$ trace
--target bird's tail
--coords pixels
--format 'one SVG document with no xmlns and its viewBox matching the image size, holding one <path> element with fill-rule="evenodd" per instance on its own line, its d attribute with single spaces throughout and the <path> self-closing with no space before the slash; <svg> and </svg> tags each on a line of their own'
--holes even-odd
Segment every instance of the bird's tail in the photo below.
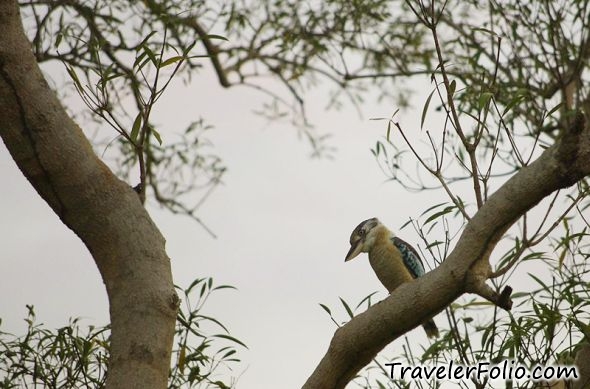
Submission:
<svg viewBox="0 0 590 389">
<path fill-rule="evenodd" d="M 439 332 L 437 327 L 433 319 L 430 319 L 425 322 L 422 325 L 426 333 L 429 338 L 436 338 L 439 336 Z"/>
</svg>

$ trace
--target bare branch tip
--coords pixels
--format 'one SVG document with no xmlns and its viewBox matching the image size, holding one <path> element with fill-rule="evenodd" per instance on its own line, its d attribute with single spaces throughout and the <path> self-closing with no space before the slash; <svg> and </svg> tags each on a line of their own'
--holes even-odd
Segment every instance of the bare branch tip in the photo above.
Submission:
<svg viewBox="0 0 590 389">
<path fill-rule="evenodd" d="M 497 305 L 501 308 L 505 309 L 506 311 L 510 311 L 512 307 L 513 303 L 511 297 L 511 295 L 513 290 L 510 286 L 506 286 L 501 293 L 498 300 Z"/>
<path fill-rule="evenodd" d="M 501 293 L 496 292 L 491 288 L 484 282 L 476 282 L 468 286 L 467 291 L 478 295 L 484 298 L 499 307 L 507 311 L 511 310 L 513 304 L 511 296 L 513 290 L 510 286 L 506 286 Z"/>
</svg>

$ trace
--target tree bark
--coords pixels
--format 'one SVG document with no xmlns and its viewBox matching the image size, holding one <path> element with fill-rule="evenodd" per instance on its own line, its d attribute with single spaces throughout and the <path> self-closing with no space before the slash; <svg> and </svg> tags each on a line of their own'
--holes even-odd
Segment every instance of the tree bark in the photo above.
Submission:
<svg viewBox="0 0 590 389">
<path fill-rule="evenodd" d="M 455 248 L 440 266 L 419 279 L 402 285 L 385 299 L 354 318 L 335 332 L 327 352 L 302 388 L 308 389 L 343 388 L 376 354 L 395 339 L 441 311 L 463 293 L 472 292 L 487 296 L 489 289 L 485 283 L 491 272 L 489 256 L 496 244 L 509 227 L 544 198 L 556 190 L 570 186 L 590 174 L 590 130 L 586 127 L 583 114 L 579 112 L 572 126 L 564 130 L 561 138 L 557 143 L 543 152 L 539 158 L 528 166 L 523 168 L 494 193 L 467 224 Z"/>
<path fill-rule="evenodd" d="M 173 287 L 170 262 L 165 251 L 165 241 L 130 186 L 120 180 L 97 158 L 90 144 L 80 129 L 67 114 L 45 80 L 36 62 L 23 29 L 17 1 L 0 1 L 0 134 L 13 159 L 34 188 L 60 218 L 87 246 L 100 272 L 108 294 L 111 320 L 111 353 L 107 375 L 107 388 L 166 388 L 167 382 L 178 299 Z"/>
<path fill-rule="evenodd" d="M 577 351 L 574 363 L 577 366 L 579 374 L 579 379 L 574 383 L 573 388 L 576 389 L 587 389 L 590 385 L 590 344 L 587 340 L 582 342 Z"/>
</svg>

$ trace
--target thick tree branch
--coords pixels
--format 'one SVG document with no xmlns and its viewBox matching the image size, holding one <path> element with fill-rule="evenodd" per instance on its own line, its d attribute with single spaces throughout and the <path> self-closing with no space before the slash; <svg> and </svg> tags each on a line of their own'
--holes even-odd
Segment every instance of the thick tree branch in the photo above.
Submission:
<svg viewBox="0 0 590 389">
<path fill-rule="evenodd" d="M 522 215 L 554 191 L 572 185 L 590 173 L 590 132 L 585 125 L 583 113 L 578 113 L 571 127 L 563 130 L 562 138 L 527 167 L 523 168 L 494 193 L 467 224 L 455 248 L 439 267 L 418 280 L 402 285 L 387 298 L 356 317 L 337 330 L 324 357 L 303 387 L 307 389 L 318 388 L 344 388 L 357 372 L 374 358 L 376 354 L 392 341 L 443 309 L 463 293 L 480 291 L 482 283 L 490 276 L 489 255 L 506 230 Z M 508 290 L 494 297 L 507 304 Z"/>
<path fill-rule="evenodd" d="M 31 50 L 31 45 L 24 34 L 17 1 L 1 1 L 0 6 L 0 135 L 18 166 L 31 184 L 65 224 L 75 232 L 89 249 L 102 276 L 109 298 L 111 322 L 111 358 L 106 388 L 166 388 L 178 299 L 174 291 L 169 260 L 164 249 L 165 241 L 130 186 L 116 178 L 112 173 L 95 155 L 90 144 L 78 126 L 70 119 L 43 77 Z"/>
</svg>

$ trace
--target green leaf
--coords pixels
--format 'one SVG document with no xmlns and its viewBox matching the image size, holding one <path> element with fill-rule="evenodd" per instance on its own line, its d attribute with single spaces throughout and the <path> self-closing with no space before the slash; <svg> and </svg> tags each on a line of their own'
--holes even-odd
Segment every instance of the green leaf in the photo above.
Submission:
<svg viewBox="0 0 590 389">
<path fill-rule="evenodd" d="M 525 297 L 527 297 L 531 294 L 528 292 L 516 292 L 518 293 L 513 293 L 511 296 L 512 300 L 517 299 Z"/>
<path fill-rule="evenodd" d="M 221 322 L 214 318 L 209 316 L 201 315 L 197 315 L 196 317 L 216 323 L 219 326 L 224 330 L 229 333 L 229 331 Z"/>
<path fill-rule="evenodd" d="M 157 31 L 151 31 L 142 41 L 139 46 L 139 47 L 143 47 L 147 42 L 156 32 Z"/>
<path fill-rule="evenodd" d="M 544 254 L 543 252 L 533 252 L 531 253 L 526 255 L 520 259 L 521 262 L 543 258 Z"/>
<path fill-rule="evenodd" d="M 190 293 L 190 292 L 194 287 L 206 279 L 202 278 L 198 278 L 193 281 L 192 282 L 186 290 L 186 293 Z"/>
<path fill-rule="evenodd" d="M 454 95 L 456 88 L 456 80 L 454 80 L 450 83 L 449 87 L 449 91 L 448 91 L 451 96 Z"/>
<path fill-rule="evenodd" d="M 143 113 L 139 112 L 136 117 L 133 124 L 132 129 L 130 136 L 132 143 L 136 143 L 141 126 L 142 122 L 142 114 Z"/>
<path fill-rule="evenodd" d="M 204 58 L 208 58 L 211 56 L 207 54 L 203 54 L 205 55 L 194 55 L 186 57 L 189 59 Z"/>
<path fill-rule="evenodd" d="M 158 63 L 156 55 L 154 53 L 149 47 L 145 46 L 143 47 L 144 51 L 150 59 L 153 64 L 157 66 Z"/>
<path fill-rule="evenodd" d="M 220 40 L 229 41 L 226 37 L 220 35 L 212 34 L 208 34 L 207 37 L 209 39 L 216 39 Z"/>
<path fill-rule="evenodd" d="M 423 127 L 427 111 L 432 97 L 436 89 L 434 89 L 430 94 L 427 99 L 425 104 L 423 108 L 421 120 L 421 129 L 423 129 Z"/>
<path fill-rule="evenodd" d="M 424 223 L 424 225 L 426 225 L 431 222 L 446 214 L 450 213 L 455 207 L 456 206 L 447 206 L 442 210 L 430 216 Z"/>
<path fill-rule="evenodd" d="M 399 229 L 401 230 L 404 229 L 407 225 L 411 224 L 413 220 L 411 218 L 403 224 Z"/>
<path fill-rule="evenodd" d="M 139 66 L 137 65 L 146 57 L 146 53 L 144 52 L 137 56 L 136 57 L 132 67 L 135 68 Z M 139 67 L 140 70 L 142 66 L 143 68 L 143 65 Z"/>
<path fill-rule="evenodd" d="M 440 246 L 444 242 L 437 240 L 434 241 L 430 243 L 426 246 L 426 249 L 430 249 L 434 247 Z"/>
<path fill-rule="evenodd" d="M 68 73 L 74 82 L 76 87 L 80 93 L 81 91 L 82 93 L 83 89 L 82 85 L 75 71 L 72 66 L 67 66 L 66 69 Z"/>
<path fill-rule="evenodd" d="M 321 303 L 319 305 L 331 316 L 332 314 L 330 309 L 325 305 Z"/>
<path fill-rule="evenodd" d="M 162 146 L 162 141 L 161 136 L 159 132 L 153 128 L 151 129 L 152 133 L 158 142 L 160 146 L 161 144 Z"/>
<path fill-rule="evenodd" d="M 563 265 L 564 260 L 568 251 L 567 248 L 564 248 L 558 259 L 558 269 L 561 270 Z"/>
<path fill-rule="evenodd" d="M 149 63 L 151 63 L 151 59 L 149 57 L 145 56 L 143 59 L 143 61 L 137 66 L 137 70 L 141 70 L 142 69 Z"/>
<path fill-rule="evenodd" d="M 479 110 L 481 110 L 488 105 L 490 101 L 493 96 L 493 93 L 489 92 L 485 92 L 481 94 L 479 98 L 478 103 Z"/>
<path fill-rule="evenodd" d="M 549 111 L 546 115 L 546 117 L 548 117 L 550 116 L 564 105 L 564 103 L 563 102 L 558 104 Z"/>
<path fill-rule="evenodd" d="M 495 32 L 486 28 L 480 27 L 476 28 L 473 28 L 473 31 L 479 31 L 487 33 L 493 36 L 499 36 Z"/>
<path fill-rule="evenodd" d="M 383 144 L 379 141 L 377 141 L 374 149 L 371 149 L 372 154 L 376 157 L 377 157 L 380 155 L 381 151 L 385 151 Z"/>
<path fill-rule="evenodd" d="M 221 359 L 225 360 L 230 356 L 236 353 L 236 350 L 232 349 L 230 350 L 229 350 L 224 354 L 222 355 Z"/>
<path fill-rule="evenodd" d="M 504 110 L 502 114 L 502 117 L 506 115 L 506 113 L 512 109 L 515 106 L 521 102 L 525 99 L 525 96 L 521 94 L 519 95 L 518 95 L 509 102 Z"/>
<path fill-rule="evenodd" d="M 237 290 L 237 288 L 233 286 L 229 285 L 219 285 L 221 286 L 217 286 L 212 289 L 213 290 L 228 289 L 232 289 Z"/>
<path fill-rule="evenodd" d="M 432 210 L 441 206 L 447 204 L 447 202 L 444 202 L 437 204 L 430 207 L 423 212 L 422 213 L 420 216 L 423 216 L 428 213 Z"/>
<path fill-rule="evenodd" d="M 348 314 L 350 318 L 353 318 L 354 316 L 353 312 L 345 301 L 340 297 L 339 298 L 341 302 Z"/>
<path fill-rule="evenodd" d="M 216 334 L 218 335 L 213 335 L 213 337 L 221 338 L 229 340 L 238 344 L 248 349 L 248 348 L 244 343 L 232 336 L 224 334 Z"/>
<path fill-rule="evenodd" d="M 183 373 L 184 369 L 186 358 L 186 346 L 183 346 L 181 349 L 179 354 L 178 365 L 179 370 Z"/>
<path fill-rule="evenodd" d="M 58 33 L 56 36 L 56 38 L 54 46 L 56 49 L 59 46 L 63 38 L 63 33 Z"/>
<path fill-rule="evenodd" d="M 549 290 L 549 288 L 542 280 L 531 273 L 527 273 L 530 277 L 534 279 L 535 281 L 541 285 L 542 289 L 547 290 Z"/>
<path fill-rule="evenodd" d="M 357 304 L 356 309 L 358 309 L 363 303 L 367 301 L 370 307 L 370 298 L 377 293 L 379 293 L 376 291 L 371 293 L 365 297 Z"/>
<path fill-rule="evenodd" d="M 185 56 L 193 49 L 197 42 L 197 40 L 194 40 L 192 43 L 187 46 L 186 47 L 183 51 L 183 55 Z"/>
<path fill-rule="evenodd" d="M 176 56 L 169 58 L 161 63 L 159 66 L 161 68 L 165 67 L 172 64 L 176 63 L 176 62 L 184 60 L 185 57 L 181 56 Z"/>
</svg>

